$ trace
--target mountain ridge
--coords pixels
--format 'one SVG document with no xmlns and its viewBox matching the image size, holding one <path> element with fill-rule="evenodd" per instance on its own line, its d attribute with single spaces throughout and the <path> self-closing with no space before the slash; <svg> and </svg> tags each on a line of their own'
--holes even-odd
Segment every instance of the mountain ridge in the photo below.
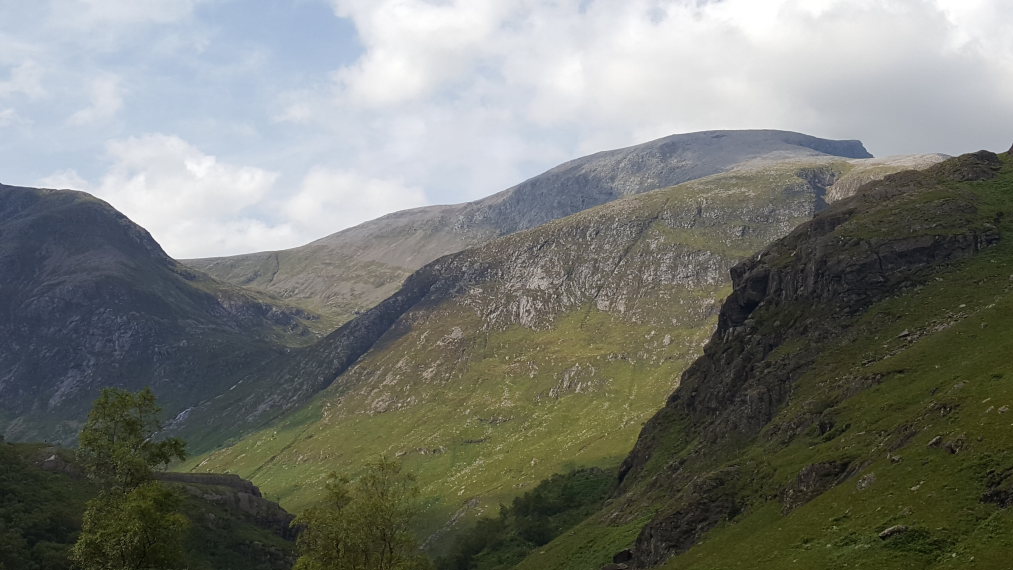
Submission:
<svg viewBox="0 0 1013 570">
<path fill-rule="evenodd" d="M 225 281 L 274 293 L 332 317 L 337 325 L 394 293 L 401 281 L 414 270 L 439 257 L 478 245 L 491 239 L 533 227 L 615 199 L 722 172 L 748 160 L 833 155 L 849 158 L 872 158 L 859 141 L 833 141 L 787 131 L 757 130 L 749 131 L 710 131 L 673 135 L 630 147 L 597 153 L 568 161 L 510 188 L 487 197 L 467 203 L 425 207 L 396 212 L 319 239 L 295 249 L 228 257 L 185 260 L 191 265 Z"/>
</svg>

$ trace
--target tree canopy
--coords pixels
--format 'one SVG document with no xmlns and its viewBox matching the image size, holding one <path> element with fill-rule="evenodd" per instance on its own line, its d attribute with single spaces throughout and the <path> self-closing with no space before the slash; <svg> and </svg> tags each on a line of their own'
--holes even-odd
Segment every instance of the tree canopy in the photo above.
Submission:
<svg viewBox="0 0 1013 570">
<path fill-rule="evenodd" d="M 305 527 L 298 540 L 300 556 L 294 570 L 419 570 L 432 567 L 420 550 L 418 542 L 411 530 L 419 511 L 419 492 L 413 475 L 403 470 L 400 463 L 383 458 L 367 465 L 366 472 L 353 483 L 332 473 L 326 484 L 326 495 L 324 500 L 301 515 L 292 523 Z"/>
<path fill-rule="evenodd" d="M 128 491 L 150 481 L 154 469 L 163 468 L 174 459 L 185 459 L 185 442 L 178 438 L 155 441 L 155 435 L 163 428 L 159 418 L 161 410 L 150 387 L 135 393 L 113 388 L 105 388 L 94 405 L 79 438 L 78 460 L 89 477 L 106 489 Z"/>
</svg>

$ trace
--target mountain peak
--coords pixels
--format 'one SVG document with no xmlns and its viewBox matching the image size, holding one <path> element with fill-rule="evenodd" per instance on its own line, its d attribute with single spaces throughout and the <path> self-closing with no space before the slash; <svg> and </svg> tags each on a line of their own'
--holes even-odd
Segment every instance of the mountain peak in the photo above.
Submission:
<svg viewBox="0 0 1013 570">
<path fill-rule="evenodd" d="M 193 266 L 231 283 L 273 293 L 335 318 L 337 325 L 389 296 L 411 272 L 440 257 L 489 242 L 498 237 L 537 227 L 546 223 L 624 197 L 635 195 L 730 171 L 750 162 L 819 157 L 871 158 L 860 141 L 824 139 L 790 131 L 768 130 L 716 130 L 672 135 L 630 147 L 610 150 L 571 160 L 489 197 L 462 204 L 423 207 L 394 213 L 289 250 L 187 261 Z"/>
</svg>

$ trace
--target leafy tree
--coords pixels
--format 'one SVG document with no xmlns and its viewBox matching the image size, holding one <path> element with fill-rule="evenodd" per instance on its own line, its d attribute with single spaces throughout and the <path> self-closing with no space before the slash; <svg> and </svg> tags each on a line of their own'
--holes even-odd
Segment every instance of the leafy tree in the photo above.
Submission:
<svg viewBox="0 0 1013 570">
<path fill-rule="evenodd" d="M 141 485 L 125 494 L 103 492 L 89 504 L 85 514 L 80 538 L 73 548 L 72 557 L 80 566 L 88 570 L 147 570 L 180 568 L 184 566 L 183 539 L 189 527 L 189 520 L 177 511 L 181 501 L 179 494 L 153 481 Z"/>
<path fill-rule="evenodd" d="M 404 471 L 400 463 L 383 458 L 368 465 L 366 473 L 353 484 L 332 473 L 326 485 L 326 497 L 321 503 L 302 514 L 292 523 L 305 527 L 298 540 L 300 555 L 294 570 L 419 570 L 431 567 L 428 560 L 421 554 L 417 540 L 410 530 L 419 512 L 419 492 L 413 475 Z"/>
<path fill-rule="evenodd" d="M 178 510 L 181 500 L 178 494 L 153 480 L 155 468 L 164 468 L 171 460 L 185 458 L 185 444 L 177 437 L 156 442 L 155 436 L 162 428 L 159 418 L 160 410 L 150 389 L 135 393 L 107 387 L 96 402 L 80 435 L 79 461 L 89 478 L 98 483 L 101 489 L 97 497 L 88 502 L 80 537 L 72 550 L 71 558 L 84 570 L 157 570 L 183 567 L 182 539 L 190 523 Z"/>
<path fill-rule="evenodd" d="M 176 437 L 155 442 L 154 436 L 162 429 L 159 417 L 161 411 L 150 388 L 146 388 L 136 394 L 115 388 L 106 388 L 94 405 L 79 438 L 78 460 L 90 478 L 97 482 L 103 489 L 125 493 L 151 480 L 154 468 L 163 468 L 175 458 L 185 459 L 185 442 Z"/>
</svg>

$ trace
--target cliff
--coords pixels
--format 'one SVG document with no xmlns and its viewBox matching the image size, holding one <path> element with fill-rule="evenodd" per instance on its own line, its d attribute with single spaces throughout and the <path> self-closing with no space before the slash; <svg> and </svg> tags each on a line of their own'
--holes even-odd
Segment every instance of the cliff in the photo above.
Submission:
<svg viewBox="0 0 1013 570">
<path fill-rule="evenodd" d="M 1011 228 L 1005 213 L 1013 206 L 1012 158 L 983 151 L 950 160 L 920 172 L 899 173 L 867 185 L 732 269 L 733 291 L 721 308 L 716 332 L 663 407 L 645 426 L 623 465 L 613 502 L 580 531 L 549 546 L 549 556 L 531 557 L 518 568 L 599 568 L 612 557 L 599 551 L 597 561 L 576 552 L 594 533 L 616 551 L 631 547 L 614 568 L 782 568 L 794 563 L 810 568 L 839 568 L 843 564 L 884 568 L 941 568 L 944 561 L 999 569 L 1000 536 L 1013 525 L 1003 500 L 1009 461 L 1004 414 L 1013 395 L 1007 382 L 1008 326 L 1013 250 L 1004 238 Z"/>
</svg>

